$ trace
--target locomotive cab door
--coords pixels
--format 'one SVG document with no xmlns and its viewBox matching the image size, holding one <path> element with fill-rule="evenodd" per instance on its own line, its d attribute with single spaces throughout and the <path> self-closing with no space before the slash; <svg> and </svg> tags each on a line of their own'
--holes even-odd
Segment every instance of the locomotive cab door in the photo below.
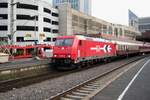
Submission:
<svg viewBox="0 0 150 100">
<path fill-rule="evenodd" d="M 78 47 L 78 58 L 80 59 L 84 59 L 86 51 L 85 53 L 86 50 L 85 49 L 85 44 L 84 40 L 79 40 Z"/>
</svg>

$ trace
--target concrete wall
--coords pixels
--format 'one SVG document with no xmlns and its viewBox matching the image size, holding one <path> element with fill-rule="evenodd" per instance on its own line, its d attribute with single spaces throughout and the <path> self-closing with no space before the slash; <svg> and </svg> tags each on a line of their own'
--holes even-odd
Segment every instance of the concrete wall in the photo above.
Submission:
<svg viewBox="0 0 150 100">
<path fill-rule="evenodd" d="M 110 37 L 121 37 L 131 39 L 135 38 L 136 35 L 140 35 L 140 32 L 136 31 L 134 28 L 118 24 L 114 24 L 97 18 L 92 16 L 87 15 L 83 13 L 73 9 L 71 9 L 71 7 L 66 4 L 64 4 L 59 6 L 59 13 L 60 15 L 59 20 L 60 24 L 59 29 L 60 27 L 60 33 L 63 34 L 67 35 L 82 34 L 97 34 L 101 33 Z"/>
<path fill-rule="evenodd" d="M 33 1 L 35 0 L 13 0 L 13 3 L 20 2 L 22 4 L 26 4 L 38 6 L 38 10 L 29 9 L 17 8 L 17 4 L 16 3 L 13 7 L 13 33 L 11 33 L 11 16 L 12 12 L 10 4 L 11 4 L 11 0 L 0 0 L 0 3 L 4 2 L 8 3 L 8 8 L 0 8 L 0 14 L 8 14 L 8 19 L 2 20 L 0 20 L 0 24 L 1 26 L 6 25 L 8 26 L 8 30 L 6 31 L 1 31 L 0 29 L 0 37 L 8 37 L 8 34 L 14 34 L 13 39 L 13 43 L 17 45 L 30 45 L 34 44 L 34 40 L 38 40 L 38 43 L 49 43 L 49 44 L 53 43 L 52 39 L 59 35 L 57 33 L 52 32 L 54 30 L 59 30 L 59 29 L 58 25 L 55 25 L 51 23 L 44 22 L 43 19 L 43 18 L 47 18 L 51 20 L 51 22 L 54 21 L 59 21 L 59 18 L 51 15 L 53 12 L 58 14 L 58 10 L 54 8 L 47 2 L 39 0 Z M 35 23 L 34 19 L 32 20 L 18 20 L 16 17 L 18 14 L 23 15 L 36 16 L 34 15 L 38 16 L 38 21 Z M 29 30 L 23 31 L 17 31 L 16 27 L 19 26 L 30 26 L 34 27 L 36 25 L 38 27 L 38 31 L 27 31 Z M 16 37 L 24 37 L 25 40 L 30 40 L 27 42 L 18 42 L 16 41 Z M 42 10 L 45 8 L 51 10 L 51 14 L 47 13 Z M 45 27 L 51 29 L 51 31 L 51 32 L 46 32 L 42 29 Z M 47 38 L 51 38 L 52 40 L 48 42 L 44 42 Z M 30 37 L 26 37 L 27 34 L 29 34 L 32 36 Z M 42 37 L 43 33 L 45 35 Z"/>
<path fill-rule="evenodd" d="M 66 5 L 60 5 L 59 8 L 59 31 L 60 35 L 72 35 L 72 16 L 71 18 L 72 14 L 72 10 L 70 9 L 71 5 L 70 7 L 67 3 Z"/>
</svg>

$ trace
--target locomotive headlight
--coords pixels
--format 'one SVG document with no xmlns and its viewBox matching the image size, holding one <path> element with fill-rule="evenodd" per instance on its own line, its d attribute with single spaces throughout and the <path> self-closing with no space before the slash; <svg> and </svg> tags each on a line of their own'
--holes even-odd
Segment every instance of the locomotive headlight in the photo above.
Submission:
<svg viewBox="0 0 150 100">
<path fill-rule="evenodd" d="M 68 58 L 72 57 L 70 56 L 72 55 L 68 55 Z"/>
<path fill-rule="evenodd" d="M 57 57 L 57 55 L 54 55 L 54 57 Z"/>
</svg>

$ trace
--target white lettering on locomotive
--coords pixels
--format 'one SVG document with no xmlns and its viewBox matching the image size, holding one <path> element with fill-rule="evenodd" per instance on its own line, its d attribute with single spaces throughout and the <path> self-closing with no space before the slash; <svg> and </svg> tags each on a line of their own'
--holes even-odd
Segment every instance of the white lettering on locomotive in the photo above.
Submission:
<svg viewBox="0 0 150 100">
<path fill-rule="evenodd" d="M 96 50 L 96 52 L 100 52 L 102 49 L 105 53 L 109 52 L 110 53 L 112 49 L 110 46 L 111 45 L 105 45 L 102 47 L 99 46 L 101 45 L 96 45 L 96 47 L 89 48 L 92 50 Z"/>
</svg>

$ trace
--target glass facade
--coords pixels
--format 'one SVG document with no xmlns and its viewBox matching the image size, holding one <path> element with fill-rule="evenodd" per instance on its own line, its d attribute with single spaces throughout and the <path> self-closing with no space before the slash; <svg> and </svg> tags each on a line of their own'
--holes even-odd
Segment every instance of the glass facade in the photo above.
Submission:
<svg viewBox="0 0 150 100">
<path fill-rule="evenodd" d="M 138 30 L 138 26 L 139 20 L 138 16 L 135 14 L 130 10 L 128 10 L 128 14 L 129 22 L 129 26 L 133 27 L 137 30 Z"/>
<path fill-rule="evenodd" d="M 150 31 L 150 17 L 144 17 L 140 18 L 130 10 L 128 11 L 129 19 L 129 26 L 135 27 L 135 28 L 141 32 L 143 32 Z"/>
<path fill-rule="evenodd" d="M 66 2 L 70 4 L 73 9 L 78 10 L 86 14 L 90 15 L 91 14 L 90 10 L 91 12 L 91 0 L 53 0 L 53 6 L 55 7 L 60 5 L 58 4 L 65 3 Z"/>
<path fill-rule="evenodd" d="M 144 17 L 146 18 L 142 17 L 144 18 L 139 18 L 139 31 L 142 32 L 150 31 L 150 17 Z"/>
</svg>

